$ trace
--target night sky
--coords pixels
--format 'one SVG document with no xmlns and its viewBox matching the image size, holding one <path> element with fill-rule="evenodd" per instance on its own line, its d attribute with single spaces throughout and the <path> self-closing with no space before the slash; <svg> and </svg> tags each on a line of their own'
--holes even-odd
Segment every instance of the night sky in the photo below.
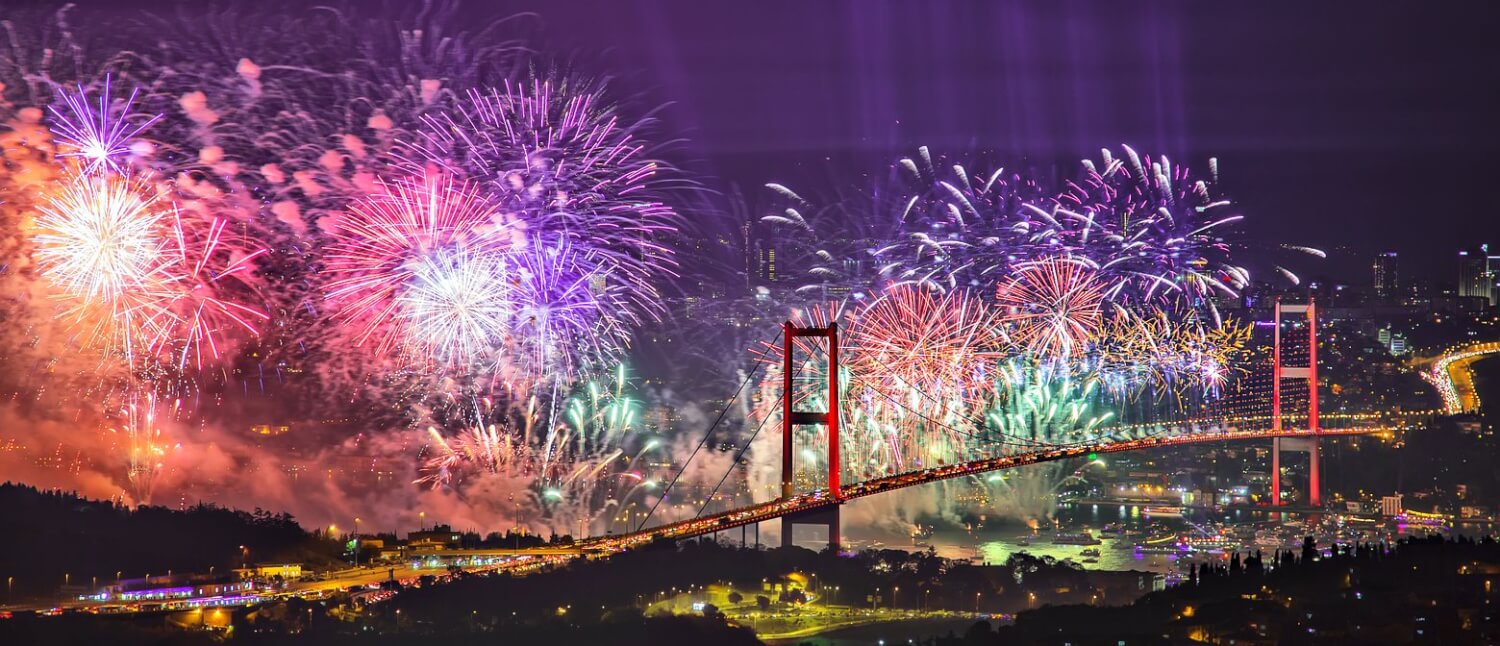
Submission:
<svg viewBox="0 0 1500 646">
<path fill-rule="evenodd" d="M 686 138 L 676 150 L 713 190 L 779 181 L 804 190 L 841 173 L 882 173 L 895 158 L 926 144 L 939 154 L 965 155 L 982 150 L 1009 167 L 1053 168 L 1072 173 L 1077 160 L 1126 143 L 1144 153 L 1165 154 L 1202 174 L 1209 156 L 1219 157 L 1224 191 L 1245 210 L 1248 235 L 1263 242 L 1308 244 L 1331 251 L 1329 261 L 1297 264 L 1303 276 L 1367 284 L 1372 253 L 1389 248 L 1403 252 L 1403 275 L 1452 286 L 1458 247 L 1500 241 L 1491 177 L 1500 165 L 1500 45 L 1500 7 L 1491 2 L 1113 1 L 1072 0 L 937 2 L 878 0 L 631 0 L 490 0 L 465 4 L 463 11 L 485 20 L 531 12 L 511 25 L 545 52 L 576 52 L 580 69 L 611 74 L 647 105 L 664 105 L 665 130 Z M 86 3 L 110 11 L 160 10 L 164 2 Z M 378 12 L 384 3 L 354 2 Z"/>
<path fill-rule="evenodd" d="M 1208 156 L 1218 156 L 1225 189 L 1246 211 L 1252 237 L 1329 247 L 1330 262 L 1302 265 L 1305 275 L 1368 283 L 1369 255 L 1386 246 L 1404 252 L 1406 270 L 1451 283 L 1457 247 L 1500 237 L 1491 196 L 1500 118 L 1500 19 L 1490 3 L 1352 2 L 929 2 L 762 0 L 751 2 L 640 1 L 486 3 L 471 11 L 536 11 L 545 43 L 590 53 L 654 101 L 669 102 L 668 125 L 688 136 L 687 151 L 710 176 L 750 187 L 771 179 L 800 185 L 828 173 L 823 158 L 869 153 L 863 164 L 873 171 L 922 144 L 948 154 L 993 149 L 1001 160 L 1064 165 L 1122 143 L 1167 155 L 1202 172 Z"/>
</svg>

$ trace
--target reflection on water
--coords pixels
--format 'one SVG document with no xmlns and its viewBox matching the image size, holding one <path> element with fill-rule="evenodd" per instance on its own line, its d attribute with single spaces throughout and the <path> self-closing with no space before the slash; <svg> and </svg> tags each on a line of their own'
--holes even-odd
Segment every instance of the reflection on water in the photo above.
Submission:
<svg viewBox="0 0 1500 646">
<path fill-rule="evenodd" d="M 875 534 L 852 528 L 846 529 L 846 536 L 858 540 L 857 547 L 881 547 L 905 549 L 924 549 L 929 545 L 941 556 L 956 559 L 972 559 L 977 563 L 1002 563 L 1013 554 L 1024 552 L 1037 556 L 1073 561 L 1088 570 L 1134 570 L 1167 573 L 1176 571 L 1179 554 L 1143 553 L 1133 548 L 1149 536 L 1173 533 L 1192 533 L 1207 522 L 1234 524 L 1266 521 L 1272 516 L 1262 512 L 1238 510 L 1211 514 L 1201 511 L 1188 511 L 1184 518 L 1149 517 L 1142 514 L 1139 506 L 1111 504 L 1065 504 L 1054 510 L 1054 526 L 1033 531 L 1020 521 L 992 518 L 982 525 L 967 528 L 937 527 L 930 537 L 915 539 L 908 536 Z M 1058 532 L 1076 533 L 1084 530 L 1103 540 L 1097 545 L 1054 544 L 1053 537 Z M 1201 553 L 1182 557 L 1199 561 L 1217 557 Z M 1084 550 L 1097 550 L 1097 556 L 1083 554 Z"/>
<path fill-rule="evenodd" d="M 1183 519 L 1146 517 L 1141 514 L 1139 507 L 1122 505 L 1061 506 L 1054 512 L 1055 526 L 1032 533 L 1022 524 L 1007 521 L 991 522 L 984 527 L 956 533 L 945 547 L 956 551 L 954 557 L 977 557 L 979 562 L 1002 563 L 1013 554 L 1024 552 L 1036 556 L 1075 561 L 1086 569 L 1111 570 L 1137 570 L 1167 573 L 1174 570 L 1178 554 L 1146 554 L 1135 550 L 1134 546 L 1152 532 L 1181 531 L 1189 524 Z M 1084 530 L 1101 539 L 1100 545 L 1085 546 L 1053 543 L 1056 532 L 1076 533 Z M 1082 554 L 1086 550 L 1097 550 L 1097 556 Z M 1119 530 L 1131 531 L 1131 536 L 1121 537 Z"/>
</svg>

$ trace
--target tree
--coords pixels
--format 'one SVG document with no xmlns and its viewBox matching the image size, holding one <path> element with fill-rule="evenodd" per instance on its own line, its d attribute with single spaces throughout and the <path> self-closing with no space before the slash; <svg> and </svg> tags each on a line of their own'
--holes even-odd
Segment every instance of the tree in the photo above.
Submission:
<svg viewBox="0 0 1500 646">
<path fill-rule="evenodd" d="M 979 621 L 974 624 L 966 631 L 964 639 L 964 644 L 982 644 L 989 643 L 994 636 L 994 632 L 991 627 L 991 624 L 987 621 Z"/>
<path fill-rule="evenodd" d="M 743 596 L 739 592 L 735 591 L 730 591 L 727 596 L 727 601 L 731 604 L 740 604 L 743 600 Z"/>
<path fill-rule="evenodd" d="M 762 611 L 768 610 L 771 604 L 770 598 L 764 595 L 757 595 L 755 598 L 758 608 Z"/>
<path fill-rule="evenodd" d="M 706 618 L 713 618 L 720 615 L 720 610 L 715 604 L 708 603 L 703 606 L 702 613 Z"/>
</svg>

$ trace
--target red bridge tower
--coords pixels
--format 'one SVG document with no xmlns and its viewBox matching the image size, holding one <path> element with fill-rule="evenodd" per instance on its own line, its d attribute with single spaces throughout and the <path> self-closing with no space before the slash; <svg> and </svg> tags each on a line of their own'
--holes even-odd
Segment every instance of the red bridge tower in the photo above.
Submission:
<svg viewBox="0 0 1500 646">
<path fill-rule="evenodd" d="M 843 498 L 840 480 L 839 435 L 840 420 L 839 349 L 837 322 L 830 322 L 827 327 L 798 327 L 789 321 L 784 323 L 782 423 L 783 427 L 781 496 L 786 499 L 793 495 L 794 426 L 826 424 L 828 440 L 828 495 L 837 501 Z M 796 411 L 793 382 L 795 349 L 794 340 L 800 337 L 825 337 L 828 349 L 826 411 Z M 793 529 L 796 525 L 821 525 L 827 527 L 830 546 L 836 549 L 840 541 L 839 507 L 836 505 L 809 512 L 784 516 L 782 520 L 782 545 L 788 547 L 792 545 Z"/>
<path fill-rule="evenodd" d="M 1310 300 L 1305 304 L 1284 304 L 1278 300 L 1275 305 L 1273 376 L 1272 397 L 1272 432 L 1283 432 L 1282 380 L 1306 381 L 1308 392 L 1307 432 L 1317 433 L 1319 429 L 1317 365 L 1317 319 L 1315 303 Z M 1273 441 L 1271 482 L 1273 506 L 1281 506 L 1280 467 L 1282 451 L 1300 451 L 1310 453 L 1309 467 L 1308 504 L 1313 507 L 1321 507 L 1320 476 L 1320 451 L 1317 437 L 1275 437 Z M 1305 314 L 1308 331 L 1308 352 L 1306 366 L 1287 366 L 1283 364 L 1282 336 L 1282 313 Z"/>
</svg>

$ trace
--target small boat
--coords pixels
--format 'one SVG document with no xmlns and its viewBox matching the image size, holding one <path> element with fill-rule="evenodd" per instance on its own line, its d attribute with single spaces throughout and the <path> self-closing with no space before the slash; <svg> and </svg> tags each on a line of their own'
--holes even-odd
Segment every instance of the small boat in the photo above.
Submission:
<svg viewBox="0 0 1500 646">
<path fill-rule="evenodd" d="M 1080 552 L 1081 555 L 1087 557 L 1099 557 L 1101 554 L 1099 550 L 1094 548 L 1086 548 Z"/>
<path fill-rule="evenodd" d="M 1177 554 L 1183 550 L 1177 544 L 1170 544 L 1168 545 L 1138 545 L 1134 547 L 1136 551 L 1143 554 Z"/>
<path fill-rule="evenodd" d="M 1054 544 L 1071 545 L 1098 545 L 1102 543 L 1099 539 L 1094 537 L 1089 531 L 1086 530 L 1076 533 L 1059 532 L 1055 534 L 1052 541 Z"/>
<path fill-rule="evenodd" d="M 1021 546 L 1030 546 L 1031 543 L 1029 537 L 1025 536 L 1022 536 L 1017 539 L 1016 543 Z"/>
<path fill-rule="evenodd" d="M 1183 517 L 1183 507 L 1176 507 L 1159 506 L 1155 507 L 1146 507 L 1142 509 L 1142 514 L 1149 517 L 1168 518 L 1179 518 Z"/>
<path fill-rule="evenodd" d="M 1188 537 L 1185 542 L 1188 546 L 1197 551 L 1208 552 L 1217 552 L 1234 551 L 1239 549 L 1241 545 L 1239 541 L 1223 536 L 1209 536 L 1205 537 Z"/>
<path fill-rule="evenodd" d="M 1082 563 L 1087 564 L 1095 564 L 1099 563 L 1099 559 L 1091 557 L 1083 560 Z"/>
</svg>

